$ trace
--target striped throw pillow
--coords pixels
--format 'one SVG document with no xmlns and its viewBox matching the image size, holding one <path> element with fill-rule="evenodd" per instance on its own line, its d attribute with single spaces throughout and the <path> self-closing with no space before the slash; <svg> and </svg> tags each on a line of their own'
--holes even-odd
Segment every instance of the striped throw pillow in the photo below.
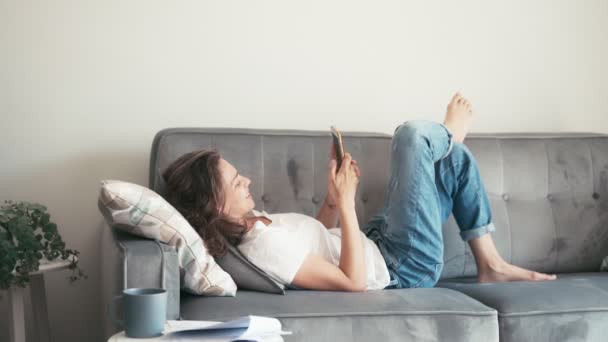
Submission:
<svg viewBox="0 0 608 342">
<path fill-rule="evenodd" d="M 102 180 L 99 200 L 107 210 L 106 217 L 109 225 L 141 237 L 158 240 L 176 248 L 179 259 L 182 289 L 190 293 L 211 296 L 235 296 L 237 287 L 230 275 L 221 268 L 207 250 L 203 241 L 195 230 L 179 212 L 163 198 L 155 192 L 145 187 L 127 182 L 115 180 Z"/>
</svg>

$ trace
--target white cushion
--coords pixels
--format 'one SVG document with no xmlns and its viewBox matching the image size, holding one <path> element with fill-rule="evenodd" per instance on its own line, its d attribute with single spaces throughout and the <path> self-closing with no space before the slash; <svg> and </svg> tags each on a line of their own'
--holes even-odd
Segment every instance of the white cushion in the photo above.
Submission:
<svg viewBox="0 0 608 342">
<path fill-rule="evenodd" d="M 182 288 L 190 293 L 212 296 L 235 296 L 237 287 L 230 275 L 221 268 L 207 250 L 203 241 L 195 230 L 181 214 L 161 196 L 146 187 L 127 182 L 115 180 L 103 180 L 101 183 L 100 200 L 111 215 L 112 220 L 109 224 L 135 235 L 151 239 L 155 239 L 175 247 L 177 251 L 180 265 L 181 283 Z"/>
</svg>

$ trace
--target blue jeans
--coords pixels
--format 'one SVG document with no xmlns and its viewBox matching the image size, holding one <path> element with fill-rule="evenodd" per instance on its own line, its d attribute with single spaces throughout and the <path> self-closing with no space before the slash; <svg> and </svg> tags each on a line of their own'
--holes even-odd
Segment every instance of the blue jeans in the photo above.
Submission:
<svg viewBox="0 0 608 342">
<path fill-rule="evenodd" d="M 465 241 L 479 237 L 495 229 L 488 200 L 475 159 L 465 144 L 452 142 L 452 133 L 442 124 L 421 120 L 407 121 L 396 128 L 392 141 L 390 177 L 384 206 L 362 229 L 367 236 L 377 244 L 385 260 L 391 276 L 391 283 L 388 287 L 402 288 L 433 287 L 437 282 L 443 268 L 443 245 L 442 227 L 452 212 L 459 228 L 461 237 Z"/>
</svg>

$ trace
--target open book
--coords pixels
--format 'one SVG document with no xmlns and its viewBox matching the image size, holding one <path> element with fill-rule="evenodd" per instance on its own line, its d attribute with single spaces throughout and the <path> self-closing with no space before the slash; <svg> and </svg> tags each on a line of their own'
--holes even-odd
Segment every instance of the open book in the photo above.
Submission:
<svg viewBox="0 0 608 342">
<path fill-rule="evenodd" d="M 291 332 L 282 331 L 281 323 L 278 319 L 269 317 L 253 316 L 245 316 L 237 319 L 225 322 L 216 322 L 194 321 L 183 320 L 177 321 L 168 321 L 168 328 L 165 332 L 163 340 L 172 341 L 227 341 L 242 340 L 265 341 L 282 341 L 281 335 L 289 335 Z"/>
</svg>

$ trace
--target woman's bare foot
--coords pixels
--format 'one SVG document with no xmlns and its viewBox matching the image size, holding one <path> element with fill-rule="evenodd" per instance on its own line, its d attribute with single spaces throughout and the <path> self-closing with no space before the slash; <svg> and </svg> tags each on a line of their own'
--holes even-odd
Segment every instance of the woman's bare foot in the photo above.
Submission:
<svg viewBox="0 0 608 342">
<path fill-rule="evenodd" d="M 447 111 L 444 123 L 452 133 L 452 137 L 453 141 L 462 143 L 468 132 L 472 117 L 472 107 L 469 101 L 463 97 L 460 93 L 456 93 L 447 107 Z"/>
<path fill-rule="evenodd" d="M 537 272 L 518 267 L 514 265 L 510 264 L 503 260 L 501 260 L 493 265 L 485 267 L 479 269 L 477 278 L 480 283 L 493 282 L 520 281 L 532 281 L 551 280 L 555 280 L 557 276 Z"/>
</svg>

